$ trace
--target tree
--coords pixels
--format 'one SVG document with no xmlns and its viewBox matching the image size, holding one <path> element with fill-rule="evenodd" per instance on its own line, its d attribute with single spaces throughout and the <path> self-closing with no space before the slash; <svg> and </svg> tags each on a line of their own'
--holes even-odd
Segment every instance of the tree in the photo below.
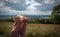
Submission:
<svg viewBox="0 0 60 37">
<path fill-rule="evenodd" d="M 60 24 L 60 4 L 54 7 L 52 12 L 51 15 L 51 19 L 53 22 L 54 23 Z"/>
</svg>

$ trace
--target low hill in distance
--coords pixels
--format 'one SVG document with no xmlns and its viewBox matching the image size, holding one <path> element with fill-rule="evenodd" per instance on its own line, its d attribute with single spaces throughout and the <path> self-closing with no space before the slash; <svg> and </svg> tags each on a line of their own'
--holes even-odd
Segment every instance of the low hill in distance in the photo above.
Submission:
<svg viewBox="0 0 60 37">
<path fill-rule="evenodd" d="M 27 16 L 29 19 L 34 18 L 47 18 L 51 15 L 24 15 Z M 15 16 L 17 15 L 0 15 L 0 19 L 9 19 L 14 17 Z"/>
</svg>

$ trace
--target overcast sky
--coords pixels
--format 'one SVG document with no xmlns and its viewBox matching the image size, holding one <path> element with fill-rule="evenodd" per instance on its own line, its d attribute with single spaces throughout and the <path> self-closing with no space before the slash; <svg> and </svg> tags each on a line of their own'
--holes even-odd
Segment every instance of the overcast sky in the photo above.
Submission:
<svg viewBox="0 0 60 37">
<path fill-rule="evenodd" d="M 0 15 L 19 15 L 17 14 L 24 15 L 50 15 L 52 11 L 53 7 L 59 4 L 60 4 L 60 0 L 0 0 Z"/>
</svg>

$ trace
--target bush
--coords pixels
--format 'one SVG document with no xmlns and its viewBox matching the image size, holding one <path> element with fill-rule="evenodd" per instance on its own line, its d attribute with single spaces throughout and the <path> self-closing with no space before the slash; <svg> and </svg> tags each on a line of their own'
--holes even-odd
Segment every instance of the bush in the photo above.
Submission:
<svg viewBox="0 0 60 37">
<path fill-rule="evenodd" d="M 28 23 L 32 23 L 39 24 L 51 24 L 54 23 L 50 20 L 52 19 L 46 18 L 41 19 L 43 18 L 41 18 L 39 19 L 32 19 L 28 21 Z"/>
</svg>

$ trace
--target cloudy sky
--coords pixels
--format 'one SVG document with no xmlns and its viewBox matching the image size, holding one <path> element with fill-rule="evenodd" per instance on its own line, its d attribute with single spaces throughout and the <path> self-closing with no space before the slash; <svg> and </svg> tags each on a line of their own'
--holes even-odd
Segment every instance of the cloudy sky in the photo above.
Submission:
<svg viewBox="0 0 60 37">
<path fill-rule="evenodd" d="M 0 15 L 19 15 L 17 14 L 22 15 L 50 15 L 52 11 L 53 7 L 59 4 L 60 4 L 60 0 L 0 0 Z"/>
</svg>

